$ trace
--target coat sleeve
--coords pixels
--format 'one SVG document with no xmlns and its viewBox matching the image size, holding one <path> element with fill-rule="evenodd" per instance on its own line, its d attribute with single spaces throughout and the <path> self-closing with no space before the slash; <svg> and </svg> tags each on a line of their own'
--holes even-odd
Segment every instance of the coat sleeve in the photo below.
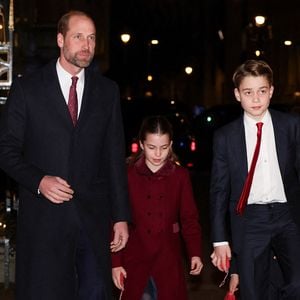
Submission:
<svg viewBox="0 0 300 300">
<path fill-rule="evenodd" d="M 227 217 L 229 201 L 230 183 L 228 161 L 226 157 L 226 145 L 225 141 L 226 137 L 222 132 L 218 131 L 214 136 L 213 147 L 213 158 L 211 175 L 210 198 L 210 209 L 211 229 L 212 241 L 217 242 L 228 241 L 227 226 Z"/>
<path fill-rule="evenodd" d="M 26 149 L 24 149 L 24 141 L 26 133 L 26 122 L 27 118 L 25 101 L 22 88 L 20 83 L 20 79 L 15 78 L 1 118 L 0 127 L 0 166 L 9 176 L 34 193 L 37 193 L 39 184 L 44 174 L 39 168 L 27 162 L 24 158 L 23 153 Z"/>
<path fill-rule="evenodd" d="M 125 156 L 125 144 L 123 124 L 121 112 L 119 92 L 117 85 L 115 85 L 113 91 L 113 95 L 112 99 L 113 103 L 110 121 L 107 128 L 106 137 L 103 146 L 106 148 L 103 152 L 105 156 L 104 160 L 107 166 L 110 189 L 110 199 L 112 214 L 112 222 L 115 223 L 121 221 L 130 221 L 130 215 L 127 182 L 127 176 Z"/>
<path fill-rule="evenodd" d="M 181 194 L 180 219 L 182 234 L 185 244 L 187 252 L 189 258 L 196 256 L 202 257 L 202 252 L 201 227 L 200 227 L 198 210 L 195 203 L 192 187 L 188 171 L 184 169 L 183 176 Z"/>
</svg>

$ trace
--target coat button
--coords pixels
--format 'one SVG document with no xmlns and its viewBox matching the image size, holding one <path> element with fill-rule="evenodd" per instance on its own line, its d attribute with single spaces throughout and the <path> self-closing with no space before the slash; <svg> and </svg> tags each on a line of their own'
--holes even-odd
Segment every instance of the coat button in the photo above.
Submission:
<svg viewBox="0 0 300 300">
<path fill-rule="evenodd" d="M 149 228 L 147 231 L 148 234 L 151 234 L 151 230 Z"/>
</svg>

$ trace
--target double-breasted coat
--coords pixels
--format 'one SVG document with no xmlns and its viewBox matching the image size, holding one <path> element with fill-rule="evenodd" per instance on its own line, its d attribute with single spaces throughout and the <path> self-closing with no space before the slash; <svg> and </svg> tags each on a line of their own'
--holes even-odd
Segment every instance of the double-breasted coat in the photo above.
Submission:
<svg viewBox="0 0 300 300">
<path fill-rule="evenodd" d="M 115 83 L 101 75 L 95 67 L 85 69 L 85 83 L 80 114 L 76 126 L 73 126 L 67 106 L 60 87 L 54 60 L 35 73 L 14 80 L 1 120 L 0 131 L 0 167 L 20 184 L 20 196 L 17 237 L 17 259 L 16 276 L 18 300 L 75 300 L 74 287 L 75 279 L 74 272 L 75 248 L 79 227 L 83 227 L 89 238 L 97 259 L 99 269 L 105 274 L 106 284 L 110 288 L 111 281 L 110 273 L 111 269 L 109 248 L 111 223 L 129 220 L 129 211 L 123 133 L 118 89 Z M 72 200 L 62 204 L 54 204 L 38 193 L 39 183 L 44 175 L 59 176 L 67 181 L 75 192 Z M 110 289 L 107 288 L 107 299 L 110 299 Z"/>
<path fill-rule="evenodd" d="M 128 168 L 128 176 L 129 196 L 131 205 L 132 217 L 129 240 L 125 249 L 112 256 L 113 267 L 123 266 L 128 274 L 125 280 L 125 290 L 121 299 L 140 300 L 149 278 L 153 277 L 158 293 L 158 300 L 182 300 L 187 299 L 186 288 L 183 265 L 183 257 L 181 237 L 183 237 L 188 257 L 201 256 L 201 233 L 198 218 L 198 211 L 195 204 L 188 171 L 184 168 L 169 161 L 156 173 L 152 173 L 145 163 L 144 156 L 133 165 Z"/>
</svg>

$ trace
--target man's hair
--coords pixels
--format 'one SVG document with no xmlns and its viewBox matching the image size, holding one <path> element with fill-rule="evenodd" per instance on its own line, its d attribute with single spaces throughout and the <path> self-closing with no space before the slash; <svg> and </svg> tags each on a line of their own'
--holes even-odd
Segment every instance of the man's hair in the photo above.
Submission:
<svg viewBox="0 0 300 300">
<path fill-rule="evenodd" d="M 72 10 L 62 16 L 58 22 L 57 29 L 57 33 L 61 33 L 65 38 L 67 32 L 69 29 L 69 21 L 71 17 L 76 16 L 83 16 L 88 18 L 93 22 L 94 22 L 92 18 L 86 13 L 81 11 L 73 10 Z"/>
<path fill-rule="evenodd" d="M 234 73 L 233 77 L 232 79 L 235 87 L 238 89 L 243 79 L 248 76 L 252 76 L 257 77 L 262 76 L 266 78 L 270 86 L 273 85 L 273 72 L 271 68 L 265 61 L 259 60 L 248 60 L 238 67 Z"/>
</svg>

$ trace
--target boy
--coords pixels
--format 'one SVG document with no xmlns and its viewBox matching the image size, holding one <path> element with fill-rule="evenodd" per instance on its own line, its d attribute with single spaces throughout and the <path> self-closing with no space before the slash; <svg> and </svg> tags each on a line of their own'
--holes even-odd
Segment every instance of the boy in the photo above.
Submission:
<svg viewBox="0 0 300 300">
<path fill-rule="evenodd" d="M 213 264 L 221 271 L 227 271 L 228 265 L 227 261 L 231 259 L 231 248 L 229 247 L 226 223 L 227 213 L 229 213 L 232 242 L 232 250 L 236 257 L 237 268 L 240 276 L 240 284 L 241 300 L 264 300 L 269 299 L 270 278 L 270 257 L 272 249 L 278 259 L 285 281 L 281 291 L 281 299 L 300 299 L 300 259 L 298 254 L 300 247 L 299 224 L 295 224 L 300 212 L 300 186 L 299 182 L 300 168 L 300 119 L 295 116 L 269 109 L 270 100 L 273 94 L 273 73 L 269 65 L 263 61 L 249 60 L 237 68 L 233 76 L 235 99 L 240 102 L 244 112 L 240 118 L 218 130 L 214 137 L 214 152 L 211 183 L 211 201 L 210 205 L 211 213 L 212 237 L 214 244 L 214 250 L 211 256 Z"/>
</svg>

